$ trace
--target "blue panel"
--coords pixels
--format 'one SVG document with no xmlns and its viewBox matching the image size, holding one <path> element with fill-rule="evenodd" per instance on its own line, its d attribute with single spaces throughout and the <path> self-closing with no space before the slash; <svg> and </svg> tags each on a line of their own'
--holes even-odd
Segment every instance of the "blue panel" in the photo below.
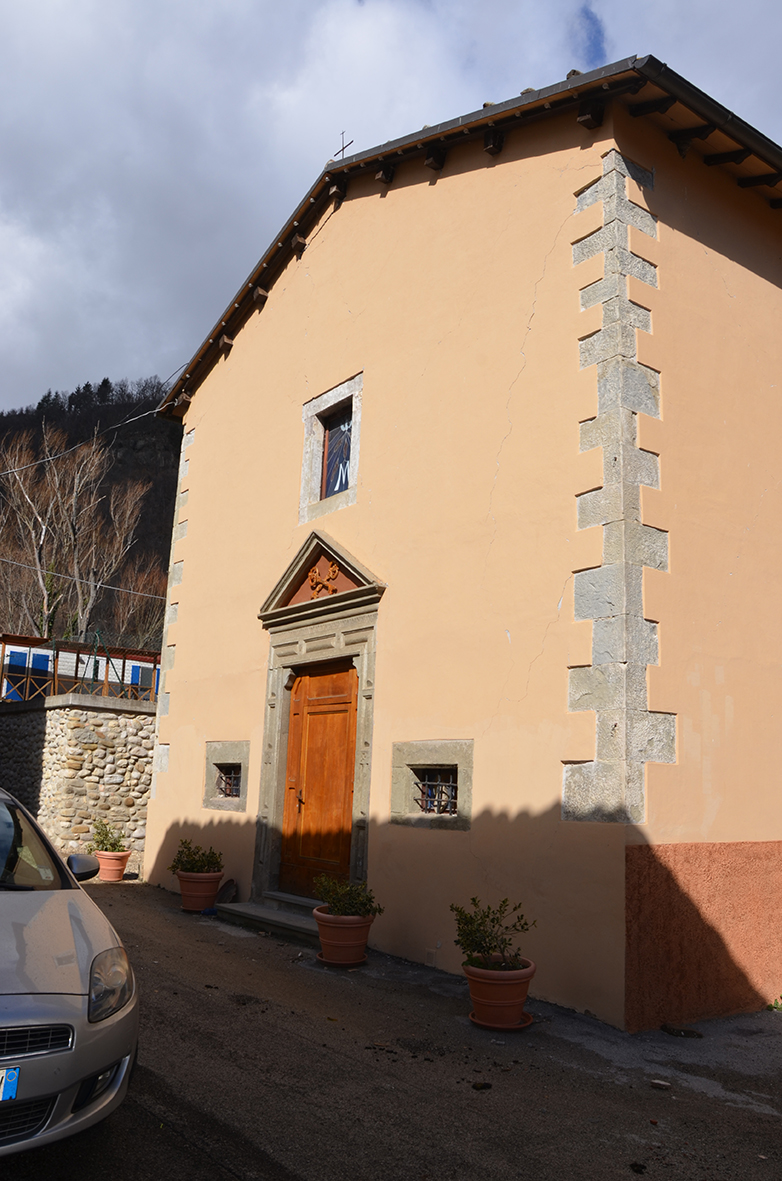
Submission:
<svg viewBox="0 0 782 1181">
<path fill-rule="evenodd" d="M 32 668 L 36 670 L 49 671 L 49 656 L 45 654 L 34 654 L 32 656 Z"/>
</svg>

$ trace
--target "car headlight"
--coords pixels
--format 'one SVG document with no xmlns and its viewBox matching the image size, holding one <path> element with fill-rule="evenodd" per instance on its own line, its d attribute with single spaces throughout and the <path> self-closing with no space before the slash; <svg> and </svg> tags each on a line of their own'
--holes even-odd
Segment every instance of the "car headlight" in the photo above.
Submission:
<svg viewBox="0 0 782 1181">
<path fill-rule="evenodd" d="M 121 947 L 114 947 L 99 954 L 93 962 L 91 969 L 88 1014 L 88 1019 L 91 1023 L 102 1021 L 120 1010 L 130 1000 L 133 989 L 133 978 L 126 951 Z"/>
</svg>

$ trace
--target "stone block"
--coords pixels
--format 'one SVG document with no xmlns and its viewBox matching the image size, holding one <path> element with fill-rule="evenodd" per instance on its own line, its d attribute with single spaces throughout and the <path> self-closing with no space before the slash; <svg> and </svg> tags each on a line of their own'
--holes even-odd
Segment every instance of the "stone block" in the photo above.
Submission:
<svg viewBox="0 0 782 1181">
<path fill-rule="evenodd" d="M 634 522 L 625 523 L 626 560 L 632 564 L 667 571 L 668 567 L 668 534 L 664 531 Z"/>
<path fill-rule="evenodd" d="M 644 764 L 627 762 L 625 766 L 625 786 L 624 791 L 625 797 L 624 804 L 626 816 L 629 823 L 639 824 L 645 821 L 645 775 Z"/>
<path fill-rule="evenodd" d="M 627 482 L 659 489 L 659 459 L 654 453 L 635 448 L 627 448 L 624 457 L 624 477 Z"/>
<path fill-rule="evenodd" d="M 630 662 L 640 664 L 658 664 L 657 624 L 634 615 L 625 614 L 611 619 L 596 620 L 593 625 L 593 642 L 592 661 L 594 665 L 615 662 Z"/>
<path fill-rule="evenodd" d="M 598 386 L 599 416 L 617 407 L 659 418 L 659 375 L 647 367 L 624 358 L 614 358 L 602 363 L 598 369 Z"/>
<path fill-rule="evenodd" d="M 579 342 L 580 367 L 585 368 L 613 357 L 635 358 L 636 344 L 635 329 L 629 325 L 621 323 L 614 323 L 603 328 Z"/>
<path fill-rule="evenodd" d="M 624 567 L 620 565 L 597 567 L 576 573 L 574 577 L 574 612 L 576 620 L 599 619 L 623 614 L 625 610 L 625 588 Z"/>
<path fill-rule="evenodd" d="M 568 764 L 564 766 L 563 786 L 562 819 L 575 821 L 626 822 L 627 818 L 624 802 L 624 767 L 623 763 L 593 762 L 580 764 Z"/>
<path fill-rule="evenodd" d="M 603 322 L 604 326 L 614 323 L 621 323 L 646 332 L 651 333 L 651 314 L 649 310 L 641 305 L 628 300 L 622 293 L 606 301 L 603 305 Z"/>
<path fill-rule="evenodd" d="M 628 757 L 639 763 L 651 762 L 676 763 L 676 716 L 671 714 L 631 711 L 628 714 Z"/>
<path fill-rule="evenodd" d="M 593 283 L 581 290 L 580 295 L 580 306 L 583 311 L 599 304 L 603 304 L 614 297 L 627 295 L 626 278 L 618 274 L 612 274 Z"/>
<path fill-rule="evenodd" d="M 627 710 L 646 711 L 648 702 L 647 691 L 646 665 L 628 662 L 624 665 L 625 673 L 625 700 Z"/>
<path fill-rule="evenodd" d="M 607 188 L 605 178 L 602 177 L 584 189 L 577 197 L 575 212 L 582 212 L 604 198 Z"/>
<path fill-rule="evenodd" d="M 657 219 L 648 211 L 628 199 L 626 195 L 626 187 L 623 183 L 621 191 L 606 194 L 603 201 L 604 219 L 605 225 L 616 219 L 626 225 L 632 225 L 652 238 L 657 238 Z"/>
<path fill-rule="evenodd" d="M 597 714 L 596 731 L 596 758 L 598 762 L 615 762 L 624 760 L 626 756 L 626 714 L 623 709 L 603 710 Z"/>
<path fill-rule="evenodd" d="M 617 483 L 609 486 L 582 494 L 577 497 L 577 514 L 578 528 L 583 529 L 599 525 L 603 525 L 607 522 L 619 519 L 622 514 L 622 503 L 621 488 Z"/>
<path fill-rule="evenodd" d="M 615 221 L 600 228 L 574 244 L 572 248 L 573 265 L 577 265 L 601 253 L 607 253 L 618 248 L 624 249 L 627 253 L 628 240 L 627 227 L 619 222 Z"/>
<path fill-rule="evenodd" d="M 607 664 L 599 666 L 590 666 L 569 669 L 568 700 L 568 707 L 571 712 L 610 710 L 622 709 L 625 697 L 625 666 L 618 664 Z"/>
<path fill-rule="evenodd" d="M 631 177 L 641 188 L 654 189 L 654 172 L 645 169 L 635 162 L 622 155 L 617 149 L 611 149 L 604 158 L 603 163 L 604 177 L 614 170 L 624 176 Z"/>
<path fill-rule="evenodd" d="M 622 245 L 618 245 L 605 253 L 605 270 L 606 274 L 617 272 L 629 277 L 633 277 L 654 288 L 658 287 L 657 267 L 652 263 L 633 253 Z"/>
</svg>

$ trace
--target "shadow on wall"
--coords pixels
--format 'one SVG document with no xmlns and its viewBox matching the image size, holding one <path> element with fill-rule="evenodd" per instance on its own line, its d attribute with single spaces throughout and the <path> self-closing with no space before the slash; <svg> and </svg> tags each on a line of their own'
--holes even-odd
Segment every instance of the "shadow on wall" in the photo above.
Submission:
<svg viewBox="0 0 782 1181">
<path fill-rule="evenodd" d="M 453 944 L 455 929 L 449 903 L 467 904 L 473 895 L 493 904 L 508 894 L 538 926 L 524 937 L 524 952 L 539 965 L 534 990 L 536 996 L 593 1013 L 633 1031 L 762 1008 L 781 989 L 782 937 L 776 918 L 782 905 L 782 843 L 649 846 L 631 825 L 562 822 L 558 805 L 538 816 L 481 813 L 466 832 L 370 822 L 368 879 L 386 910 L 373 929 L 373 944 L 382 950 L 458 973 L 461 955 Z M 239 882 L 241 902 L 249 897 L 253 852 L 279 848 L 277 837 L 251 818 L 239 821 L 235 817 L 171 826 L 154 864 L 146 866 L 149 879 L 176 891 L 176 880 L 167 870 L 182 836 L 224 852 L 225 873 Z M 268 875 L 268 889 L 277 887 L 274 873 Z"/>
<path fill-rule="evenodd" d="M 260 821 L 233 813 L 225 814 L 211 813 L 208 821 L 200 825 L 192 822 L 176 823 L 169 828 L 153 862 L 146 861 L 144 867 L 145 877 L 154 884 L 159 884 L 175 892 L 179 891 L 178 880 L 168 869 L 177 851 L 180 840 L 186 839 L 207 849 L 211 846 L 223 855 L 224 880 L 235 879 L 239 888 L 238 900 L 246 900 L 249 895 L 252 872 L 252 852 L 257 835 L 261 829 Z M 246 857 L 239 854 L 240 849 L 248 851 Z"/>
<path fill-rule="evenodd" d="M 0 705 L 0 785 L 18 799 L 36 818 L 41 804 L 41 790 L 43 774 L 43 758 L 46 729 L 46 712 L 40 708 L 13 709 Z"/>
</svg>

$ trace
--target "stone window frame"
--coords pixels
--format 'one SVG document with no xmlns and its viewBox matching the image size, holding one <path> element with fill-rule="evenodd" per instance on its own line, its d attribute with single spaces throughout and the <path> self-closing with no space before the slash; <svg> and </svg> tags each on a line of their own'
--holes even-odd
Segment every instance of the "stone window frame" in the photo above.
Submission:
<svg viewBox="0 0 782 1181">
<path fill-rule="evenodd" d="M 299 513 L 299 523 L 306 523 L 356 502 L 361 428 L 363 373 L 360 373 L 305 403 L 302 409 L 302 417 L 304 424 L 304 442 Z M 324 441 L 324 420 L 348 402 L 351 406 L 351 447 L 348 489 L 326 498 L 321 498 L 322 486 Z"/>
<path fill-rule="evenodd" d="M 246 811 L 250 749 L 250 741 L 206 741 L 205 746 L 205 765 L 202 807 L 222 811 Z M 228 764 L 241 766 L 240 796 L 228 797 L 224 796 L 219 792 L 217 767 Z"/>
<path fill-rule="evenodd" d="M 471 826 L 474 740 L 470 739 L 452 740 L 429 740 L 393 743 L 391 777 L 391 823 L 416 827 L 461 831 L 469 830 Z M 453 766 L 457 767 L 457 815 L 448 815 L 422 812 L 415 801 L 415 769 L 426 767 Z"/>
</svg>

